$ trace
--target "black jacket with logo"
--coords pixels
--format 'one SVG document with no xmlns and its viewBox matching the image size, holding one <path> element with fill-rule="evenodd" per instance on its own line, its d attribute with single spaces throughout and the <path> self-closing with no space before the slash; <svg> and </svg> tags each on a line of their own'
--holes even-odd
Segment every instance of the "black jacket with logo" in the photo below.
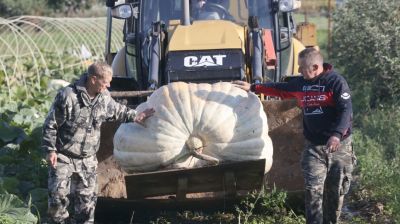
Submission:
<svg viewBox="0 0 400 224">
<path fill-rule="evenodd" d="M 313 143 L 319 145 L 323 145 L 327 143 L 328 139 L 332 136 L 337 136 L 342 140 L 346 138 L 351 134 L 352 112 L 351 93 L 348 85 L 345 79 L 333 70 L 328 70 L 320 75 L 314 80 L 305 80 L 302 76 L 294 79 L 286 83 L 270 83 L 254 85 L 250 86 L 253 92 L 266 94 L 265 95 L 281 97 L 282 99 L 289 98 L 296 98 L 299 106 L 303 109 L 303 120 L 304 136 Z"/>
</svg>

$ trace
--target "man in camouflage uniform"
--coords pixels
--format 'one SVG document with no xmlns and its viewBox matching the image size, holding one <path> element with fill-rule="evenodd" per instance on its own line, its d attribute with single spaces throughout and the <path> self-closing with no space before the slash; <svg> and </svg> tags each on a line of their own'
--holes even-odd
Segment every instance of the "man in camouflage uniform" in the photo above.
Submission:
<svg viewBox="0 0 400 224">
<path fill-rule="evenodd" d="M 312 48 L 308 48 L 299 53 L 299 72 L 304 76 L 296 78 L 284 83 L 251 84 L 240 81 L 234 82 L 238 87 L 248 91 L 284 98 L 296 98 L 299 105 L 303 110 L 303 133 L 305 137 L 305 145 L 301 161 L 305 183 L 305 196 L 306 220 L 308 224 L 326 224 L 338 222 L 343 202 L 344 195 L 348 192 L 352 175 L 351 175 L 355 162 L 355 158 L 351 144 L 351 134 L 352 106 L 349 86 L 344 78 L 333 70 L 331 65 L 323 63 L 323 58 L 319 51 Z"/>
<path fill-rule="evenodd" d="M 53 223 L 65 223 L 69 216 L 67 209 L 70 203 L 67 195 L 73 195 L 74 209 L 74 217 L 69 220 L 73 223 L 94 223 L 94 214 L 97 198 L 97 162 L 96 153 L 99 149 L 100 139 L 100 127 L 103 121 L 110 120 L 125 122 L 137 122 L 141 124 L 155 112 L 151 107 L 138 115 L 136 111 L 114 101 L 107 90 L 112 79 L 112 71 L 110 66 L 101 62 L 97 62 L 88 67 L 88 73 L 81 76 L 79 80 L 59 91 L 45 121 L 43 129 L 43 141 L 42 145 L 47 155 L 47 159 L 50 165 L 49 170 L 48 188 L 49 192 L 48 209 L 49 220 Z"/>
<path fill-rule="evenodd" d="M 341 212 L 344 196 L 349 190 L 355 158 L 352 148 L 351 136 L 340 142 L 342 143 L 340 145 L 335 152 L 324 145 L 317 145 L 307 140 L 306 141 L 302 159 L 302 165 L 306 188 L 305 196 L 306 204 L 306 213 L 307 223 L 314 224 L 325 223 L 323 224 L 337 223 Z"/>
</svg>

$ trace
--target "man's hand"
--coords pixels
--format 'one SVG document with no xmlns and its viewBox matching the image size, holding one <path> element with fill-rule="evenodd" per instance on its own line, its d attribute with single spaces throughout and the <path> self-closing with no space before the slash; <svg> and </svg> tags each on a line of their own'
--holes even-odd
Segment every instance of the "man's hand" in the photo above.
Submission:
<svg viewBox="0 0 400 224">
<path fill-rule="evenodd" d="M 250 92 L 251 84 L 244 81 L 236 80 L 237 81 L 233 81 L 232 83 L 234 86 L 244 90 L 248 92 L 249 90 Z"/>
<path fill-rule="evenodd" d="M 149 117 L 153 115 L 155 111 L 153 108 L 149 108 L 140 113 L 135 116 L 134 121 L 135 122 L 145 127 L 144 121 Z"/>
<path fill-rule="evenodd" d="M 46 158 L 48 163 L 54 168 L 56 168 L 57 164 L 57 155 L 55 151 L 52 151 L 47 154 L 47 158 Z"/>
<path fill-rule="evenodd" d="M 328 141 L 326 145 L 327 150 L 331 153 L 337 151 L 340 145 L 340 140 L 339 138 L 335 136 L 331 136 Z"/>
</svg>

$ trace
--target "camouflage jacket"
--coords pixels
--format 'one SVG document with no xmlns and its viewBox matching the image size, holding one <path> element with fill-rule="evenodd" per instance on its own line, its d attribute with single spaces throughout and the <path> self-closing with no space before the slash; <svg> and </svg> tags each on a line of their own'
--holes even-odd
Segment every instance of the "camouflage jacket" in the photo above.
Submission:
<svg viewBox="0 0 400 224">
<path fill-rule="evenodd" d="M 83 75 L 80 80 L 64 88 L 59 91 L 48 114 L 43 127 L 43 136 L 42 147 L 46 152 L 53 151 L 72 157 L 81 158 L 87 157 L 95 155 L 99 148 L 100 140 L 100 127 L 103 121 L 110 120 L 125 122 L 133 121 L 136 111 L 114 101 L 111 97 L 108 91 L 98 94 L 94 99 L 90 99 L 85 87 L 87 76 Z"/>
</svg>

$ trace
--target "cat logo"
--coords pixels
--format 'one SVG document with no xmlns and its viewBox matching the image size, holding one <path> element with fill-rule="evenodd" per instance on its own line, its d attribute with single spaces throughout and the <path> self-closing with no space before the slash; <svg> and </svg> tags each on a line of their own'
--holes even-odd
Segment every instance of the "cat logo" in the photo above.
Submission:
<svg viewBox="0 0 400 224">
<path fill-rule="evenodd" d="M 217 66 L 222 66 L 223 64 L 223 59 L 226 58 L 226 55 L 211 55 L 213 56 L 207 55 L 196 57 L 198 56 L 188 56 L 184 58 L 184 66 L 187 67 L 198 67 Z"/>
</svg>

